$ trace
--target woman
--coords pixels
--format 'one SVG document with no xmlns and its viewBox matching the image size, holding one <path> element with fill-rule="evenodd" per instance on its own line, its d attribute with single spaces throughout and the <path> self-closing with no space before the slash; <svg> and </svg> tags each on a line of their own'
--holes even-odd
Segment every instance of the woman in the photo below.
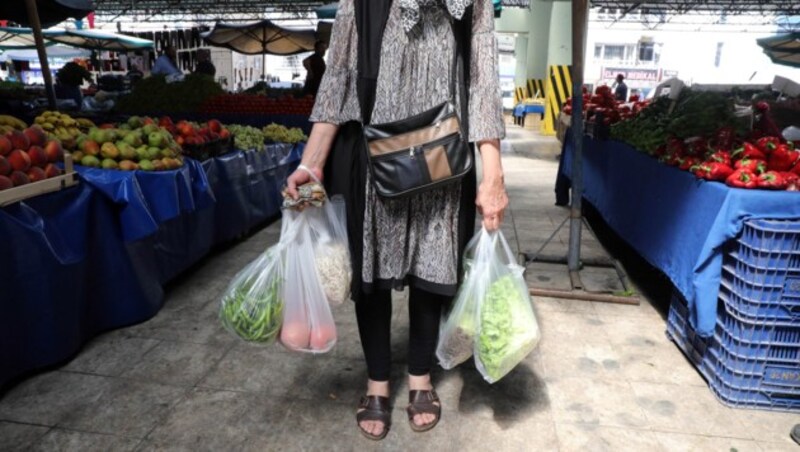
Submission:
<svg viewBox="0 0 800 452">
<path fill-rule="evenodd" d="M 288 178 L 288 190 L 296 197 L 296 187 L 311 180 L 309 173 L 324 179 L 330 193 L 343 193 L 348 205 L 348 228 L 354 272 L 353 289 L 358 325 L 368 372 L 367 390 L 357 410 L 358 427 L 367 438 L 381 440 L 389 430 L 391 289 L 410 288 L 409 306 L 410 324 L 408 366 L 409 403 L 407 410 L 412 430 L 427 431 L 439 421 L 441 405 L 430 380 L 442 308 L 450 301 L 458 288 L 460 260 L 465 244 L 474 232 L 475 206 L 483 213 L 483 225 L 491 231 L 500 227 L 507 202 L 498 144 L 505 133 L 498 76 L 496 42 L 493 25 L 494 14 L 491 0 L 345 0 L 340 5 L 330 44 L 328 67 L 319 90 L 311 120 L 314 124 L 300 168 Z M 457 78 L 455 100 L 470 141 L 476 144 L 482 158 L 483 178 L 477 191 L 474 171 L 458 182 L 404 199 L 390 200 L 378 197 L 366 171 L 366 154 L 360 122 L 378 124 L 404 119 L 434 107 L 450 99 L 453 58 L 459 48 L 462 75 Z"/>
</svg>

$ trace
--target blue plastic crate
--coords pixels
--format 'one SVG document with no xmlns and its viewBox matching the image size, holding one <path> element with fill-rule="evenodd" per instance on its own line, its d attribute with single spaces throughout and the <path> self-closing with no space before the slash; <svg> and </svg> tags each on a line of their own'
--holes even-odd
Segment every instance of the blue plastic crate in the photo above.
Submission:
<svg viewBox="0 0 800 452">
<path fill-rule="evenodd" d="M 754 266 L 780 269 L 789 267 L 789 260 L 794 255 L 800 254 L 800 222 L 791 220 L 779 220 L 751 219 L 744 223 L 742 234 L 738 240 L 739 246 L 739 254 L 744 261 Z"/>
<path fill-rule="evenodd" d="M 682 297 L 675 293 L 671 303 L 667 326 L 668 334 L 696 366 L 720 401 L 726 405 L 740 407 L 756 407 L 762 409 L 800 411 L 800 360 L 797 355 L 800 350 L 800 327 L 791 324 L 748 320 L 740 317 L 726 309 L 720 309 L 714 336 L 710 338 L 698 337 L 688 321 L 688 307 Z"/>
<path fill-rule="evenodd" d="M 762 286 L 748 283 L 731 274 L 729 268 L 724 268 L 720 288 L 720 296 L 728 308 L 743 317 L 753 320 L 788 322 L 796 322 L 800 325 L 800 298 L 796 298 L 794 292 L 796 288 L 785 288 L 781 286 Z"/>
</svg>

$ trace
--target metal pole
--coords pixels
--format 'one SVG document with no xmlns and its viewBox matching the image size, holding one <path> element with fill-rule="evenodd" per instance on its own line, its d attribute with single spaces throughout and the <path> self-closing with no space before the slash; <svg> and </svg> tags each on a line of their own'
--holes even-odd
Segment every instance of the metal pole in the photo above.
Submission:
<svg viewBox="0 0 800 452">
<path fill-rule="evenodd" d="M 568 256 L 568 268 L 571 274 L 577 274 L 580 268 L 580 254 L 582 223 L 582 202 L 583 186 L 582 163 L 583 141 L 583 100 L 582 93 L 585 39 L 587 22 L 588 0 L 572 0 L 572 30 L 573 34 L 572 51 L 572 79 L 573 83 L 572 96 L 572 120 L 571 124 L 573 151 L 572 170 L 572 190 L 570 220 L 570 232 Z"/>
<path fill-rule="evenodd" d="M 33 32 L 43 76 L 49 108 L 52 110 L 56 110 L 56 101 L 51 72 L 49 66 L 42 32 L 42 28 L 37 9 L 36 0 L 25 0 L 28 18 L 30 24 Z"/>
</svg>

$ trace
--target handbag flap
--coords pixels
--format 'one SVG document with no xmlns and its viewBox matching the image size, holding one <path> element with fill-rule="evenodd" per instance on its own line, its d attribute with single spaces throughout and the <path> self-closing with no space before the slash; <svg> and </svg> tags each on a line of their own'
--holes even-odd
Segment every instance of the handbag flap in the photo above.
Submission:
<svg viewBox="0 0 800 452">
<path fill-rule="evenodd" d="M 366 137 L 369 141 L 401 134 L 428 126 L 436 123 L 456 114 L 455 106 L 449 101 L 413 116 L 396 121 L 388 123 L 373 125 L 371 124 L 365 125 L 365 131 Z"/>
<path fill-rule="evenodd" d="M 375 156 L 404 150 L 423 145 L 460 133 L 460 125 L 457 117 L 454 115 L 448 118 L 429 126 L 396 135 L 369 141 L 369 149 L 370 155 Z"/>
</svg>

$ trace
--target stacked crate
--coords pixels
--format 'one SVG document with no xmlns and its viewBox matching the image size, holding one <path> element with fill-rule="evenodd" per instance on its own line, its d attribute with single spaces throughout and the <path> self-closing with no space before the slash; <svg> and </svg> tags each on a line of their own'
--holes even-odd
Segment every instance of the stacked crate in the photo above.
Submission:
<svg viewBox="0 0 800 452">
<path fill-rule="evenodd" d="M 721 278 L 717 322 L 714 335 L 708 338 L 697 337 L 689 322 L 688 308 L 685 301 L 678 293 L 673 296 L 668 319 L 668 334 L 698 368 L 719 400 L 729 406 L 782 410 L 800 411 L 800 221 L 750 220 L 745 223 L 742 235 L 726 253 Z"/>
</svg>

